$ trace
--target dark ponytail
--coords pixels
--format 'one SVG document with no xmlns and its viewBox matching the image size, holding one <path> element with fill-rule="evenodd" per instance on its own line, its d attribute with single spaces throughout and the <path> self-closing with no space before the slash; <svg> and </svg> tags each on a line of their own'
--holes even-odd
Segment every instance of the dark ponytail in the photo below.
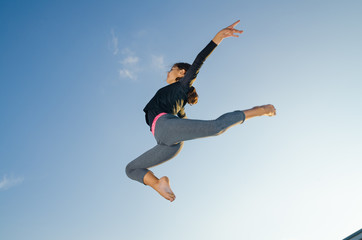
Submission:
<svg viewBox="0 0 362 240">
<path fill-rule="evenodd" d="M 198 95 L 196 91 L 195 87 L 191 86 L 188 93 L 187 103 L 191 105 L 193 105 L 197 103 L 198 101 Z M 189 69 L 191 65 L 187 63 L 182 62 L 174 64 L 175 67 L 177 67 L 181 70 L 184 69 L 186 73 L 188 69 Z M 176 78 L 176 81 L 178 81 L 182 78 Z"/>
<path fill-rule="evenodd" d="M 197 103 L 198 101 L 198 95 L 195 88 L 192 86 L 189 91 L 188 93 L 188 97 L 187 100 L 188 104 L 193 105 Z"/>
</svg>

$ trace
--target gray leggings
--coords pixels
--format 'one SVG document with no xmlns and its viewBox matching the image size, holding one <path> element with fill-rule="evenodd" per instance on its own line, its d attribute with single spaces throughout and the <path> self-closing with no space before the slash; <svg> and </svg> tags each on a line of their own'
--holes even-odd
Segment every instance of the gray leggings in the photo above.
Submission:
<svg viewBox="0 0 362 240">
<path fill-rule="evenodd" d="M 215 120 L 200 120 L 182 119 L 170 114 L 163 115 L 157 120 L 155 130 L 155 138 L 157 142 L 157 145 L 129 163 L 126 168 L 126 173 L 128 177 L 141 183 L 144 183 L 143 179 L 146 173 L 149 171 L 148 168 L 153 167 L 171 159 L 179 153 L 183 145 L 183 141 L 212 136 L 216 136 L 224 132 L 229 128 L 235 125 L 243 123 L 245 119 L 245 115 L 243 111 L 235 111 L 224 114 Z"/>
</svg>

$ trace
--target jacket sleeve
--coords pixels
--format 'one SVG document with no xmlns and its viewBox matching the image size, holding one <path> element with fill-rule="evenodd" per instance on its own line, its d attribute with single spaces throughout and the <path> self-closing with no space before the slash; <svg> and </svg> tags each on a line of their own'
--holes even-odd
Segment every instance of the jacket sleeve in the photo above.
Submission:
<svg viewBox="0 0 362 240">
<path fill-rule="evenodd" d="M 198 54 L 193 63 L 188 70 L 185 75 L 181 80 L 180 78 L 180 83 L 184 86 L 186 86 L 191 87 L 194 81 L 195 81 L 200 69 L 204 62 L 216 47 L 218 45 L 212 41 L 210 41 L 210 43 Z"/>
</svg>

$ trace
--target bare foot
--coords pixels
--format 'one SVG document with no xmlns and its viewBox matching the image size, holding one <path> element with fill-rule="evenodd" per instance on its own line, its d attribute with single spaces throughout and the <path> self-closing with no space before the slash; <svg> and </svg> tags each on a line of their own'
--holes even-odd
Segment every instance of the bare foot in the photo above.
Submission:
<svg viewBox="0 0 362 240">
<path fill-rule="evenodd" d="M 166 199 L 172 202 L 173 201 L 174 201 L 176 197 L 174 193 L 172 191 L 170 186 L 168 177 L 164 176 L 165 177 L 161 177 L 158 182 L 154 187 L 155 190 L 162 196 Z"/>
</svg>

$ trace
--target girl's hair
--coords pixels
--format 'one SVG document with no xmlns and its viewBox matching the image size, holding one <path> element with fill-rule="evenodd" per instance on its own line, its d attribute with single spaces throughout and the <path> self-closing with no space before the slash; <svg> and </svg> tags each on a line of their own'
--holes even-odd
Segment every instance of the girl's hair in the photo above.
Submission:
<svg viewBox="0 0 362 240">
<path fill-rule="evenodd" d="M 191 88 L 189 89 L 187 101 L 190 105 L 193 105 L 197 103 L 198 101 L 198 95 L 196 91 L 195 87 L 191 86 Z M 172 66 L 177 67 L 181 70 L 185 70 L 185 72 L 187 72 L 191 65 L 187 63 L 182 62 L 176 63 Z M 175 79 L 178 81 L 182 78 L 179 77 Z"/>
</svg>

